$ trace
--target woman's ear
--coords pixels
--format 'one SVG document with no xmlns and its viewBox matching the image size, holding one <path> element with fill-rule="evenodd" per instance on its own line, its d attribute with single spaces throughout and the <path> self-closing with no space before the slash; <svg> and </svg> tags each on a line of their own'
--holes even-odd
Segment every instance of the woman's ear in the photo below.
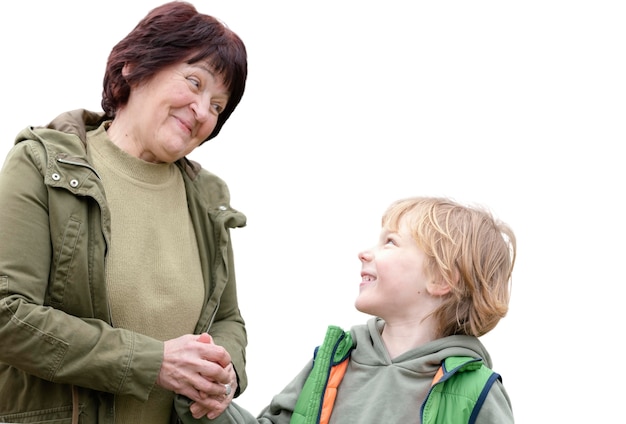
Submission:
<svg viewBox="0 0 626 424">
<path fill-rule="evenodd" d="M 123 77 L 126 78 L 131 71 L 132 71 L 133 65 L 132 65 L 127 62 L 123 65 L 122 72 L 121 72 Z"/>
</svg>

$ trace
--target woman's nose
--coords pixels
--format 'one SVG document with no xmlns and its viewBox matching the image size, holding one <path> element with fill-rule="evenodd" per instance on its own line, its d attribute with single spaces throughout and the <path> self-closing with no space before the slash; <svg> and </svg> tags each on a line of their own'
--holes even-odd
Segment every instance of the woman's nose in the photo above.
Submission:
<svg viewBox="0 0 626 424">
<path fill-rule="evenodd" d="M 196 101 L 192 103 L 191 107 L 194 113 L 196 120 L 201 123 L 205 122 L 210 114 L 211 101 L 204 96 L 200 96 Z"/>
</svg>

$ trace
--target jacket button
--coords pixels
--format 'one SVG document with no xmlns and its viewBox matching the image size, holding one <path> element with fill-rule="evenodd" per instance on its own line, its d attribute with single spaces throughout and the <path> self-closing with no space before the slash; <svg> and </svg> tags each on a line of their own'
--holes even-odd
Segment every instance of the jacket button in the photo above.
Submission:
<svg viewBox="0 0 626 424">
<path fill-rule="evenodd" d="M 223 205 L 221 205 L 217 208 L 222 211 L 228 210 L 227 209 L 227 207 Z"/>
<path fill-rule="evenodd" d="M 58 173 L 53 173 L 51 176 L 53 180 L 58 181 L 59 181 L 61 177 L 60 176 Z"/>
<path fill-rule="evenodd" d="M 79 183 L 78 182 L 76 179 L 72 179 L 70 182 L 70 186 L 73 187 L 77 187 Z"/>
</svg>

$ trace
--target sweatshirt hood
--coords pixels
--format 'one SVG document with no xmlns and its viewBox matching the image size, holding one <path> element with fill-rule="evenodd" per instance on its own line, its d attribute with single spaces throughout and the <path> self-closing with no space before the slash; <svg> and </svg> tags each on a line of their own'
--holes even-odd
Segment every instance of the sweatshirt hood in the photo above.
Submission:
<svg viewBox="0 0 626 424">
<path fill-rule="evenodd" d="M 364 365 L 377 366 L 386 366 L 393 364 L 409 369 L 415 372 L 429 374 L 434 372 L 445 358 L 452 356 L 468 356 L 481 358 L 487 367 L 492 367 L 491 358 L 487 350 L 478 338 L 471 336 L 457 335 L 441 338 L 417 347 L 391 359 L 382 340 L 381 333 L 385 322 L 380 318 L 376 317 L 371 319 L 364 325 L 355 326 L 350 330 L 356 347 L 352 354 L 352 360 Z"/>
</svg>

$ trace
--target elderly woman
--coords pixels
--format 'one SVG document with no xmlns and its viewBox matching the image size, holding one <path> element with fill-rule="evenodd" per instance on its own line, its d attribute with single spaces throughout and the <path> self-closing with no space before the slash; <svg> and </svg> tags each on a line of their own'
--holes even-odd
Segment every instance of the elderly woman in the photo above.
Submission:
<svg viewBox="0 0 626 424">
<path fill-rule="evenodd" d="M 185 157 L 200 145 L 216 136 L 243 96 L 247 74 L 247 54 L 241 39 L 216 18 L 199 13 L 189 2 L 170 2 L 154 9 L 111 51 L 105 72 L 101 114 L 82 110 L 62 114 L 45 128 L 27 128 L 18 135 L 0 173 L 0 324 L 0 422 L 117 423 L 170 423 L 177 395 L 195 417 L 216 417 L 246 388 L 245 351 L 247 343 L 245 324 L 238 307 L 230 229 L 245 226 L 246 216 L 230 207 L 229 189 L 222 180 Z"/>
</svg>

